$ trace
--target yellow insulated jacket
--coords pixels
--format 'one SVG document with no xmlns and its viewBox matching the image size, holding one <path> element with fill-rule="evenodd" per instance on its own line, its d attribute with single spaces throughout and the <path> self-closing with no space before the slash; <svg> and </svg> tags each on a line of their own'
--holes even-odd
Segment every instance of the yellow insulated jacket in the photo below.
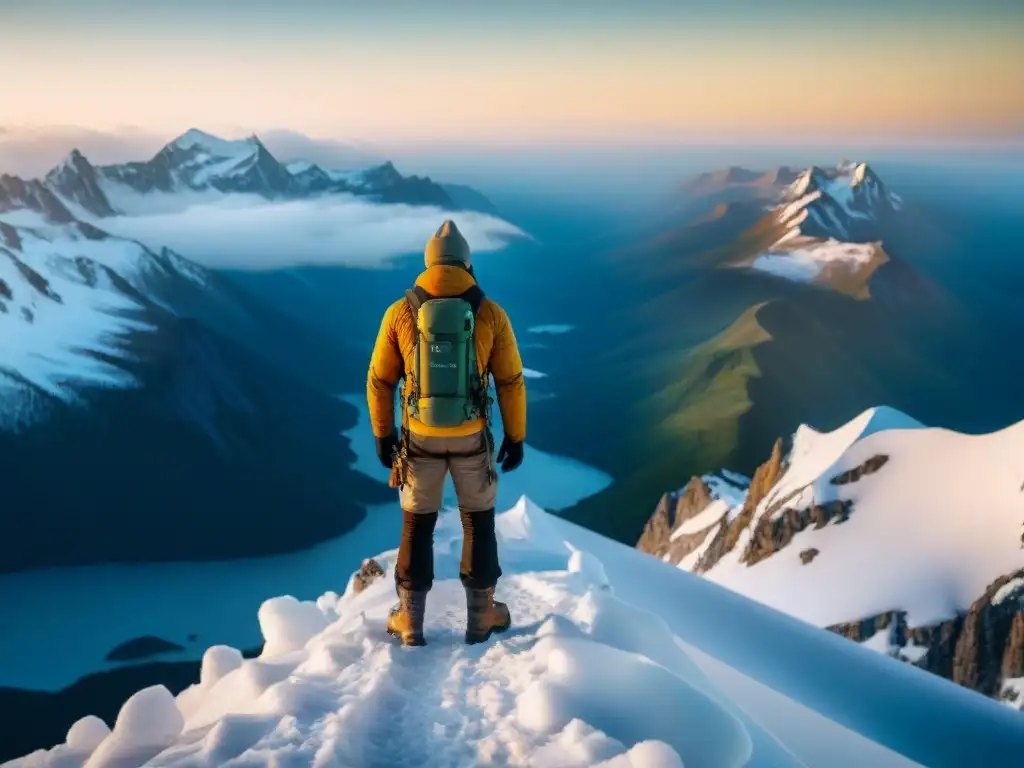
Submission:
<svg viewBox="0 0 1024 768">
<path fill-rule="evenodd" d="M 481 374 L 488 370 L 493 378 L 505 434 L 511 440 L 523 442 L 526 435 L 526 394 L 521 357 L 508 315 L 495 301 L 485 298 L 481 304 L 476 319 L 474 340 L 477 363 Z M 405 372 L 413 369 L 416 332 L 415 317 L 407 299 L 403 297 L 388 308 L 383 318 L 372 355 L 367 378 L 367 397 L 372 427 L 375 437 L 384 437 L 394 430 L 395 391 L 400 379 L 405 378 L 400 400 L 404 403 L 411 391 L 411 383 Z M 427 268 L 416 280 L 416 284 L 435 297 L 459 296 L 475 284 L 474 276 L 457 266 L 438 265 Z M 484 419 L 476 419 L 456 427 L 431 427 L 411 418 L 406 425 L 403 407 L 403 423 L 412 433 L 428 436 L 462 436 L 479 432 L 484 426 Z"/>
</svg>

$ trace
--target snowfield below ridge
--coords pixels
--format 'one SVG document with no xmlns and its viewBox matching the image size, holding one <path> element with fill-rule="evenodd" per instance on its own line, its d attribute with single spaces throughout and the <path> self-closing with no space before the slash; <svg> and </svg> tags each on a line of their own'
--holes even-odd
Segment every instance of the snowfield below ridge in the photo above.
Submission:
<svg viewBox="0 0 1024 768">
<path fill-rule="evenodd" d="M 200 683 L 173 697 L 160 686 L 142 690 L 126 703 L 111 734 L 101 722 L 87 718 L 72 727 L 67 744 L 12 762 L 9 768 L 148 766 L 445 766 L 502 765 L 622 768 L 765 766 L 886 766 L 1000 764 L 1024 747 L 1024 730 L 1015 713 L 971 692 L 789 618 L 545 513 L 525 498 L 497 521 L 504 576 L 498 590 L 514 615 L 511 631 L 480 646 L 463 646 L 464 596 L 456 577 L 462 537 L 456 512 L 443 513 L 435 540 L 436 584 L 428 598 L 426 648 L 401 649 L 383 633 L 387 611 L 393 603 L 394 549 L 377 557 L 386 574 L 357 594 L 352 578 L 341 596 L 329 591 L 312 604 L 286 596 L 265 601 L 258 614 L 266 645 L 262 657 L 244 661 L 236 650 L 222 646 L 206 651 Z"/>
</svg>

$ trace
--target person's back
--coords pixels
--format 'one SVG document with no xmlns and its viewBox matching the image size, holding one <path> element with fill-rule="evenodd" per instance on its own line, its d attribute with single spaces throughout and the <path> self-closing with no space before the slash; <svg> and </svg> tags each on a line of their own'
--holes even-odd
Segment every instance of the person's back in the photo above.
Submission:
<svg viewBox="0 0 1024 768">
<path fill-rule="evenodd" d="M 389 618 L 389 630 L 409 645 L 423 644 L 422 627 L 425 599 L 433 580 L 433 532 L 442 501 L 445 476 L 451 472 L 465 532 L 460 575 L 466 589 L 468 616 L 466 642 L 479 642 L 510 625 L 507 607 L 493 600 L 493 589 L 500 575 L 494 526 L 497 480 L 489 414 L 488 377 L 493 377 L 505 433 L 497 458 L 505 472 L 514 470 L 522 461 L 526 427 L 526 393 L 520 356 L 510 321 L 502 308 L 483 294 L 472 271 L 469 247 L 452 220 L 444 222 L 425 248 L 425 267 L 412 289 L 385 312 L 368 372 L 367 392 L 371 421 L 381 463 L 392 470 L 391 485 L 398 488 L 403 515 L 403 529 L 395 575 L 400 602 Z M 401 433 L 395 430 L 395 391 L 401 379 Z"/>
</svg>

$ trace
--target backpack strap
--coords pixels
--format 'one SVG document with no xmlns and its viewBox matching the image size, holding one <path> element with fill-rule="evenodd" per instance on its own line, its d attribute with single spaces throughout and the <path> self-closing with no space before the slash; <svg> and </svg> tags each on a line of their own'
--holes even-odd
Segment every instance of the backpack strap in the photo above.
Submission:
<svg viewBox="0 0 1024 768">
<path fill-rule="evenodd" d="M 414 287 L 406 291 L 406 297 L 413 311 L 414 315 L 417 314 L 422 304 L 429 300 L 433 297 L 420 286 L 416 285 Z"/>
<path fill-rule="evenodd" d="M 468 302 L 475 317 L 478 312 L 486 295 L 479 286 L 479 285 L 475 284 L 461 294 L 453 298 L 459 298 Z M 419 285 L 414 285 L 413 288 L 406 291 L 406 298 L 414 312 L 417 313 L 422 304 L 429 300 L 435 298 Z"/>
<path fill-rule="evenodd" d="M 474 284 L 462 294 L 457 297 L 470 304 L 474 317 L 476 316 L 485 297 L 483 292 L 479 285 Z"/>
</svg>

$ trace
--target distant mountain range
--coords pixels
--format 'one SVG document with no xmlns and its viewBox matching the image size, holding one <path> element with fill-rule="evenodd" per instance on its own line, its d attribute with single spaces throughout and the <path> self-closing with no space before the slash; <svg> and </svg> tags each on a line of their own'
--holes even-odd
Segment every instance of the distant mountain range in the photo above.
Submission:
<svg viewBox="0 0 1024 768">
<path fill-rule="evenodd" d="M 479 192 L 460 185 L 444 185 L 422 176 L 402 176 L 390 161 L 370 168 L 343 171 L 326 169 L 307 161 L 280 163 L 257 136 L 236 140 L 226 140 L 193 128 L 172 141 L 146 161 L 94 166 L 77 148 L 43 178 L 28 180 L 8 175 L 0 175 L 0 212 L 29 208 L 46 215 L 50 220 L 68 222 L 75 218 L 70 206 L 96 217 L 107 217 L 150 209 L 155 199 L 176 195 L 189 202 L 195 194 L 252 194 L 268 199 L 300 199 L 330 194 L 348 194 L 378 202 L 436 206 L 448 210 L 460 209 L 494 212 L 494 205 Z"/>
<path fill-rule="evenodd" d="M 235 284 L 171 251 L 111 235 L 97 225 L 154 195 L 250 193 L 273 198 L 341 192 L 387 201 L 418 194 L 424 200 L 442 200 L 430 180 L 404 178 L 389 166 L 330 177 L 324 188 L 314 167 L 289 170 L 278 164 L 256 139 L 226 143 L 193 130 L 144 163 L 96 167 L 76 151 L 42 179 L 0 178 L 0 383 L 0 460 L 6 504 L 0 518 L 0 571 L 97 562 L 236 557 L 290 551 L 348 531 L 362 519 L 366 505 L 390 498 L 388 490 L 351 469 L 355 456 L 341 432 L 354 424 L 356 410 L 337 398 L 365 371 L 364 349 L 327 338 L 238 289 Z"/>
<path fill-rule="evenodd" d="M 692 478 L 686 486 L 662 496 L 637 545 L 643 551 L 862 644 L 1024 709 L 1024 550 L 1020 545 L 1024 467 L 1024 421 L 992 434 L 977 437 L 926 427 L 892 408 L 872 408 L 829 434 L 800 425 L 784 450 L 781 438 L 750 479 L 727 470 Z"/>
<path fill-rule="evenodd" d="M 682 471 L 696 476 L 725 467 L 750 475 L 778 437 L 799 422 L 832 429 L 877 403 L 887 403 L 929 423 L 967 423 L 978 397 L 1014 399 L 1005 382 L 975 377 L 975 361 L 1001 354 L 946 291 L 912 265 L 936 224 L 889 189 L 867 163 L 843 162 L 830 169 L 751 171 L 739 168 L 703 175 L 680 189 L 676 225 L 608 256 L 617 288 L 604 299 L 605 344 L 583 378 L 592 378 L 594 368 L 617 372 L 613 392 L 592 393 L 583 380 L 573 390 L 582 414 L 602 413 L 600 424 L 581 416 L 563 428 L 581 434 L 581 458 L 602 467 L 617 479 L 611 488 L 565 512 L 570 518 L 626 542 L 635 543 L 659 494 Z"/>
</svg>

